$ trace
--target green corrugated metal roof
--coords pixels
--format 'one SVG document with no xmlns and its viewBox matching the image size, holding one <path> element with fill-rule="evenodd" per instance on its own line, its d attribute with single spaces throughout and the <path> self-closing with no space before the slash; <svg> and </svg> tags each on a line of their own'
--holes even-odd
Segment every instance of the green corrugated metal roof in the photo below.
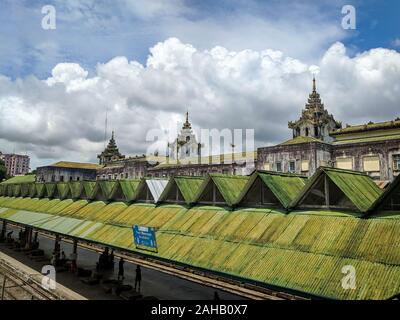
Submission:
<svg viewBox="0 0 400 320">
<path fill-rule="evenodd" d="M 14 196 L 14 186 L 15 185 L 12 184 L 8 185 L 7 190 L 8 195 L 12 197 Z"/>
<path fill-rule="evenodd" d="M 68 183 L 70 191 L 71 196 L 73 199 L 77 199 L 80 198 L 83 188 L 83 182 L 77 181 L 73 181 Z"/>
<path fill-rule="evenodd" d="M 23 183 L 30 183 L 35 182 L 36 178 L 37 177 L 33 174 L 29 174 L 31 175 L 17 176 L 13 177 L 5 181 L 1 182 L 1 184 L 6 184 Z"/>
<path fill-rule="evenodd" d="M 100 187 L 102 192 L 106 199 L 111 199 L 112 193 L 112 191 L 117 182 L 115 181 L 98 181 L 97 183 Z"/>
<path fill-rule="evenodd" d="M 360 172 L 349 170 L 325 167 L 320 167 L 310 179 L 297 198 L 292 201 L 289 207 L 295 208 L 299 202 L 310 190 L 321 175 L 327 175 L 331 180 L 347 197 L 355 206 L 359 211 L 363 213 L 367 211 L 381 194 L 383 192 L 369 176 Z"/>
<path fill-rule="evenodd" d="M 290 145 L 307 143 L 314 142 L 326 143 L 319 139 L 313 137 L 307 136 L 309 137 L 303 136 L 299 136 L 294 138 L 293 138 L 282 143 L 278 145 L 280 145 L 284 146 L 285 145 Z"/>
<path fill-rule="evenodd" d="M 368 211 L 370 212 L 368 213 L 372 213 L 375 211 L 382 209 L 383 204 L 395 193 L 397 194 L 400 193 L 400 175 L 398 175 L 390 184 L 371 206 Z M 400 202 L 400 198 L 399 201 L 397 202 Z"/>
<path fill-rule="evenodd" d="M 220 174 L 209 174 L 200 187 L 196 196 L 194 202 L 197 202 L 200 197 L 205 190 L 209 183 L 214 183 L 221 194 L 225 201 L 228 206 L 232 206 L 237 200 L 241 192 L 250 178 L 247 176 L 235 176 Z"/>
<path fill-rule="evenodd" d="M 99 180 L 95 182 L 95 183 L 91 197 L 91 199 L 102 199 L 107 200 L 111 199 L 113 187 L 116 185 L 116 181 L 101 181 Z"/>
<path fill-rule="evenodd" d="M 159 206 L 138 204 L 127 206 L 121 203 L 105 204 L 99 201 L 86 205 L 86 201 L 57 200 L 0 197 L 0 218 L 37 227 L 43 229 L 133 251 L 141 251 L 133 245 L 131 226 L 135 224 L 154 226 L 158 229 L 157 233 L 158 253 L 147 253 L 166 259 L 261 282 L 270 285 L 335 299 L 387 299 L 400 292 L 400 215 L 362 219 L 356 217 L 345 212 L 297 211 L 290 214 L 269 209 L 254 209 L 250 208 L 232 211 L 221 208 L 208 206 L 200 206 L 189 209 L 175 205 L 163 205 Z M 343 276 L 342 269 L 346 264 L 356 267 L 357 277 L 357 287 L 353 290 L 343 290 L 341 283 Z M 24 207 L 47 212 L 25 211 Z M 6 209 L 5 204 L 21 209 Z"/>
<path fill-rule="evenodd" d="M 124 196 L 126 201 L 129 202 L 135 200 L 137 194 L 137 190 L 140 182 L 140 179 L 132 179 L 128 180 L 118 180 L 116 184 L 115 184 L 111 193 L 111 197 L 115 200 L 115 196 L 118 191 L 120 190 Z"/>
<path fill-rule="evenodd" d="M 381 141 L 396 140 L 400 140 L 400 134 L 395 134 L 391 135 L 386 135 L 367 137 L 357 138 L 336 140 L 331 143 L 334 145 L 353 144 L 357 143 L 376 142 Z"/>
<path fill-rule="evenodd" d="M 21 185 L 19 184 L 13 184 L 12 186 L 13 192 L 12 190 L 13 196 L 17 197 L 20 196 L 21 190 Z"/>
<path fill-rule="evenodd" d="M 360 132 L 365 133 L 366 131 L 377 130 L 396 128 L 400 128 L 400 122 L 399 118 L 394 120 L 374 123 L 372 122 L 365 124 L 358 125 L 348 126 L 345 128 L 338 129 L 331 132 L 331 134 L 335 136 L 343 134 L 348 133 Z"/>
<path fill-rule="evenodd" d="M 230 206 L 235 202 L 248 181 L 250 177 L 246 176 L 231 176 L 219 174 L 210 174 L 211 179 L 215 184 L 228 205 Z"/>
<path fill-rule="evenodd" d="M 93 193 L 96 185 L 96 181 L 83 181 L 82 184 L 83 184 L 82 193 L 84 193 L 83 198 L 91 199 L 93 197 Z"/>
<path fill-rule="evenodd" d="M 56 184 L 56 186 L 60 199 L 65 199 L 69 194 L 69 187 L 68 183 L 60 182 Z"/>
<path fill-rule="evenodd" d="M 306 184 L 307 178 L 301 175 L 289 173 L 283 173 L 268 171 L 259 170 L 253 173 L 244 189 L 242 191 L 237 200 L 235 204 L 239 204 L 243 198 L 247 193 L 255 182 L 258 176 L 266 186 L 266 187 L 270 189 L 275 196 L 280 202 L 284 208 L 288 208 L 290 204 L 300 193 Z"/>
<path fill-rule="evenodd" d="M 30 188 L 33 183 L 22 183 L 21 186 L 21 195 L 22 197 L 26 197 L 29 196 Z"/>
<path fill-rule="evenodd" d="M 171 178 L 162 193 L 159 200 L 160 202 L 164 201 L 173 187 L 174 185 L 178 188 L 187 204 L 191 203 L 194 201 L 199 189 L 204 181 L 205 181 L 205 177 L 181 177 L 180 176 Z"/>
<path fill-rule="evenodd" d="M 30 183 L 29 186 L 29 197 L 33 198 L 34 197 L 36 196 L 37 192 L 36 188 L 36 184 L 34 183 Z"/>
<path fill-rule="evenodd" d="M 383 192 L 369 176 L 365 174 L 350 172 L 346 172 L 342 170 L 331 169 L 324 172 L 329 176 L 329 177 L 346 195 L 356 206 L 361 212 L 366 212 L 371 206 L 375 201 Z"/>
<path fill-rule="evenodd" d="M 198 191 L 201 185 L 205 180 L 205 178 L 201 177 L 175 177 L 174 180 L 182 195 L 187 203 L 189 203 L 193 202 Z"/>
<path fill-rule="evenodd" d="M 36 188 L 36 196 L 40 198 L 43 197 L 45 189 L 45 184 L 43 183 L 37 183 L 35 184 Z"/>
<path fill-rule="evenodd" d="M 56 188 L 56 183 L 45 183 L 45 190 L 44 197 L 48 198 L 52 198 L 55 194 Z"/>
</svg>

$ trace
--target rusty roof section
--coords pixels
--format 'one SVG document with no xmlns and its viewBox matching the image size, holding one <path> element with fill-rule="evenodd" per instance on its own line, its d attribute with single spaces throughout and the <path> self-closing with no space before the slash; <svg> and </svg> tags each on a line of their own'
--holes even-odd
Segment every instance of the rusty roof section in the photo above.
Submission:
<svg viewBox="0 0 400 320">
<path fill-rule="evenodd" d="M 370 122 L 366 124 L 356 125 L 352 126 L 348 125 L 347 127 L 340 129 L 334 130 L 329 134 L 333 136 L 334 136 L 342 134 L 353 133 L 354 133 L 377 130 L 387 129 L 400 128 L 400 118 L 396 118 L 395 120 L 375 123 L 374 122 Z"/>
<path fill-rule="evenodd" d="M 48 166 L 54 167 L 65 168 L 90 169 L 92 169 L 94 170 L 102 168 L 102 166 L 97 164 L 91 163 L 69 162 L 71 161 L 59 161 Z"/>
</svg>

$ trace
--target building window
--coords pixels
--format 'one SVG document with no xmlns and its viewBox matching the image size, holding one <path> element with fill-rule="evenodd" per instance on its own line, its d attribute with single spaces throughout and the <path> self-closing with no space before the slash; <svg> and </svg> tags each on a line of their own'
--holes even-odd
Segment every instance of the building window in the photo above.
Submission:
<svg viewBox="0 0 400 320">
<path fill-rule="evenodd" d="M 62 175 L 60 175 L 60 177 L 59 181 L 63 182 L 64 180 L 64 176 Z"/>
<path fill-rule="evenodd" d="M 397 171 L 400 171 L 400 154 L 395 154 L 397 155 L 393 155 L 393 169 Z"/>
<path fill-rule="evenodd" d="M 264 163 L 263 168 L 265 170 L 269 171 L 270 169 L 270 164 L 271 163 L 268 162 Z"/>
<path fill-rule="evenodd" d="M 112 179 L 112 175 L 110 173 L 108 176 L 108 180 L 111 180 Z"/>
<path fill-rule="evenodd" d="M 276 165 L 276 171 L 281 172 L 282 172 L 282 163 L 281 162 L 277 162 Z"/>
<path fill-rule="evenodd" d="M 305 129 L 305 136 L 308 136 L 309 134 L 309 130 L 307 126 Z"/>
<path fill-rule="evenodd" d="M 73 181 L 73 177 L 71 176 L 70 175 L 69 181 Z"/>
<path fill-rule="evenodd" d="M 308 172 L 309 170 L 309 160 L 302 160 L 301 163 L 301 171 L 304 172 Z"/>
<path fill-rule="evenodd" d="M 117 180 L 118 176 L 118 174 L 114 174 L 114 180 Z"/>
<path fill-rule="evenodd" d="M 319 161 L 319 166 L 328 167 L 329 165 L 328 161 L 322 160 Z"/>
<path fill-rule="evenodd" d="M 77 176 L 76 181 L 80 181 L 80 177 L 78 177 Z M 99 176 L 98 175 L 98 177 L 99 177 Z"/>
<path fill-rule="evenodd" d="M 289 161 L 289 171 L 291 172 L 295 172 L 295 161 L 291 160 L 293 161 Z"/>
<path fill-rule="evenodd" d="M 343 157 L 341 158 L 336 158 L 336 168 L 342 169 L 353 170 L 353 158 L 351 157 Z"/>
<path fill-rule="evenodd" d="M 367 156 L 363 157 L 363 168 L 365 172 L 378 172 L 380 171 L 380 167 L 379 156 Z"/>
</svg>

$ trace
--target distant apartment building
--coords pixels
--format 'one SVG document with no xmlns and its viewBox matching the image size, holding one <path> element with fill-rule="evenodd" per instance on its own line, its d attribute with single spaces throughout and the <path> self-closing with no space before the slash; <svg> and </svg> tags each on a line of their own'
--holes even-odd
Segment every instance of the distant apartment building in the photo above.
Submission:
<svg viewBox="0 0 400 320">
<path fill-rule="evenodd" d="M 27 174 L 29 171 L 30 159 L 28 155 L 8 154 L 2 154 L 0 151 L 0 159 L 4 161 L 5 162 L 5 166 L 7 170 L 7 174 L 10 176 L 14 176 L 23 175 Z"/>
</svg>

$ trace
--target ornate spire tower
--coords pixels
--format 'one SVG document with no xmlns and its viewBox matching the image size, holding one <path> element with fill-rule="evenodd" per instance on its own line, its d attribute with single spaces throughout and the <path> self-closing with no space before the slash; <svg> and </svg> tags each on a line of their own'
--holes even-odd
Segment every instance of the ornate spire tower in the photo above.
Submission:
<svg viewBox="0 0 400 320">
<path fill-rule="evenodd" d="M 112 131 L 112 135 L 107 146 L 103 152 L 97 156 L 99 159 L 99 164 L 102 165 L 112 161 L 119 160 L 125 158 L 125 156 L 121 154 L 120 153 L 115 141 L 114 135 L 114 131 Z"/>
<path fill-rule="evenodd" d="M 189 121 L 189 114 L 187 110 L 186 115 L 186 120 L 184 124 L 183 123 L 183 128 L 181 129 L 191 129 L 191 125 Z"/>
<path fill-rule="evenodd" d="M 301 117 L 297 121 L 288 123 L 288 127 L 293 130 L 293 138 L 300 136 L 311 137 L 328 142 L 333 139 L 329 136 L 329 132 L 335 129 L 341 128 L 341 123 L 336 121 L 332 115 L 325 110 L 324 105 L 321 101 L 320 95 L 316 89 L 316 81 L 314 76 L 313 78 L 312 91 L 309 95 L 308 100 L 302 112 Z"/>
<path fill-rule="evenodd" d="M 186 158 L 191 158 L 200 156 L 201 152 L 200 150 L 201 148 L 200 144 L 197 141 L 192 129 L 191 123 L 189 121 L 189 115 L 188 110 L 185 115 L 185 121 L 180 132 L 178 136 L 174 142 L 169 144 L 169 154 L 171 158 L 176 158 L 176 160 L 182 160 Z"/>
</svg>

